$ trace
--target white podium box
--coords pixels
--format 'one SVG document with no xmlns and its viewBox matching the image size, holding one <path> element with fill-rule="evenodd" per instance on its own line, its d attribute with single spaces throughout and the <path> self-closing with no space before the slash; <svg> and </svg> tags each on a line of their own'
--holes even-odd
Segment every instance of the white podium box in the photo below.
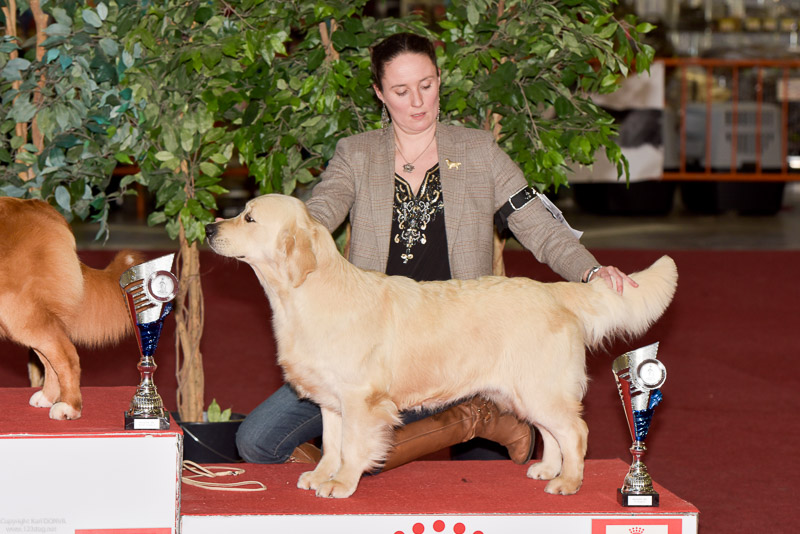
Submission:
<svg viewBox="0 0 800 534">
<path fill-rule="evenodd" d="M 0 426 L 0 532 L 29 532 L 63 534 L 95 534 L 106 533 L 169 534 L 179 532 L 180 468 L 182 456 L 183 436 L 178 424 L 172 421 L 168 430 L 124 430 L 124 411 L 128 409 L 135 390 L 134 386 L 111 388 L 82 388 L 83 400 L 82 418 L 72 421 L 54 421 L 48 418 L 48 409 L 33 408 L 27 403 L 35 388 L 0 388 L 0 403 L 3 407 Z"/>
<path fill-rule="evenodd" d="M 183 516 L 183 534 L 217 534 L 225 532 L 234 532 L 238 534 L 262 534 L 266 532 L 283 532 L 295 534 L 350 534 L 357 533 L 394 534 L 415 534 L 421 532 L 440 532 L 470 534 L 545 533 L 628 534 L 632 533 L 663 534 L 697 533 L 697 517 L 666 515 L 655 518 L 632 514 L 623 520 L 616 516 L 527 514 L 519 515 L 472 515 L 439 514 L 430 516 L 396 515 L 277 516 L 221 516 L 211 517 Z"/>
<path fill-rule="evenodd" d="M 351 534 L 355 532 L 382 534 L 452 533 L 459 534 L 504 534 L 514 532 L 579 532 L 589 534 L 697 534 L 699 510 L 656 483 L 661 505 L 657 507 L 623 507 L 618 504 L 616 493 L 629 466 L 619 460 L 587 460 L 583 488 L 574 496 L 554 496 L 542 492 L 547 482 L 528 479 L 525 475 L 527 468 L 508 461 L 420 461 L 374 476 L 365 476 L 353 496 L 342 500 L 316 498 L 312 492 L 296 488 L 297 477 L 312 466 L 297 464 L 269 465 L 236 464 L 246 472 L 231 481 L 258 480 L 267 486 L 267 491 L 248 493 L 229 493 L 186 486 L 182 490 L 181 521 L 182 534 L 290 532 L 294 534 Z"/>
</svg>

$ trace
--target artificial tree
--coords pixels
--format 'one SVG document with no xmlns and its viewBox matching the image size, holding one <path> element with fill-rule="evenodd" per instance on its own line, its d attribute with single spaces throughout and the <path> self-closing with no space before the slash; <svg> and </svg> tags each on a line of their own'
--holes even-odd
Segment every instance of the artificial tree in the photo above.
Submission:
<svg viewBox="0 0 800 534">
<path fill-rule="evenodd" d="M 179 291 L 174 302 L 176 327 L 175 349 L 177 384 L 177 406 L 181 419 L 188 422 L 202 421 L 204 400 L 204 381 L 202 355 L 200 344 L 204 322 L 204 310 L 198 245 L 205 236 L 204 226 L 215 219 L 211 212 L 217 208 L 215 196 L 227 192 L 220 184 L 221 175 L 233 154 L 232 133 L 228 125 L 218 121 L 237 101 L 225 101 L 222 108 L 209 105 L 208 96 L 222 94 L 242 69 L 236 55 L 245 42 L 240 28 L 226 17 L 224 2 L 191 2 L 169 1 L 146 4 L 133 1 L 120 1 L 117 19 L 117 31 L 133 61 L 125 81 L 137 109 L 137 125 L 141 134 L 138 144 L 128 153 L 140 171 L 125 178 L 123 184 L 138 182 L 152 194 L 155 200 L 155 209 L 148 215 L 148 225 L 164 224 L 168 235 L 179 242 L 178 265 Z"/>
<path fill-rule="evenodd" d="M 108 236 L 107 220 L 110 204 L 127 191 L 125 187 L 109 187 L 116 162 L 115 158 L 134 144 L 137 133 L 131 126 L 130 92 L 120 86 L 119 81 L 129 63 L 108 23 L 109 9 L 102 1 L 93 7 L 76 3 L 52 6 L 45 12 L 39 0 L 23 1 L 8 0 L 2 7 L 3 39 L 0 43 L 0 192 L 7 196 L 43 199 L 51 203 L 70 221 L 75 216 L 101 223 L 98 237 Z M 33 45 L 26 43 L 25 29 L 19 26 L 19 14 L 30 9 L 35 23 Z"/>
</svg>

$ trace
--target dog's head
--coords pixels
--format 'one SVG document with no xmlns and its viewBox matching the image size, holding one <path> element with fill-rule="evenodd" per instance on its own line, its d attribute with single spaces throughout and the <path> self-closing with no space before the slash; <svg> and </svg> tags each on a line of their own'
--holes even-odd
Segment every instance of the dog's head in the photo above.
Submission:
<svg viewBox="0 0 800 534">
<path fill-rule="evenodd" d="M 252 266 L 279 276 L 283 274 L 293 287 L 299 287 L 317 266 L 313 243 L 317 230 L 313 220 L 302 202 L 294 197 L 274 194 L 260 196 L 249 201 L 242 212 L 236 217 L 216 222 L 206 226 L 206 234 L 210 247 L 218 254 L 244 261 Z"/>
</svg>

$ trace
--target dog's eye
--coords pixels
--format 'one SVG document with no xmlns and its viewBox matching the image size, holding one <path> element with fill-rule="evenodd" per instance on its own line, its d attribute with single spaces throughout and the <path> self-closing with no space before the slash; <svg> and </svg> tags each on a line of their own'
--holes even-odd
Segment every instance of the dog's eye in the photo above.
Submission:
<svg viewBox="0 0 800 534">
<path fill-rule="evenodd" d="M 249 215 L 251 214 L 245 214 L 244 219 L 247 223 L 253 223 L 256 221 Z"/>
</svg>

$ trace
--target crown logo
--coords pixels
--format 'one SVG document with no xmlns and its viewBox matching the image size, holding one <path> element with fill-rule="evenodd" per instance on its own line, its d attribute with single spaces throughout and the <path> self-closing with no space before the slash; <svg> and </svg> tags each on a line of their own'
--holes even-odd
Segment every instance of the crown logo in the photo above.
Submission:
<svg viewBox="0 0 800 534">
<path fill-rule="evenodd" d="M 646 530 L 642 527 L 636 526 L 629 529 L 627 531 L 631 534 L 643 534 Z"/>
</svg>

